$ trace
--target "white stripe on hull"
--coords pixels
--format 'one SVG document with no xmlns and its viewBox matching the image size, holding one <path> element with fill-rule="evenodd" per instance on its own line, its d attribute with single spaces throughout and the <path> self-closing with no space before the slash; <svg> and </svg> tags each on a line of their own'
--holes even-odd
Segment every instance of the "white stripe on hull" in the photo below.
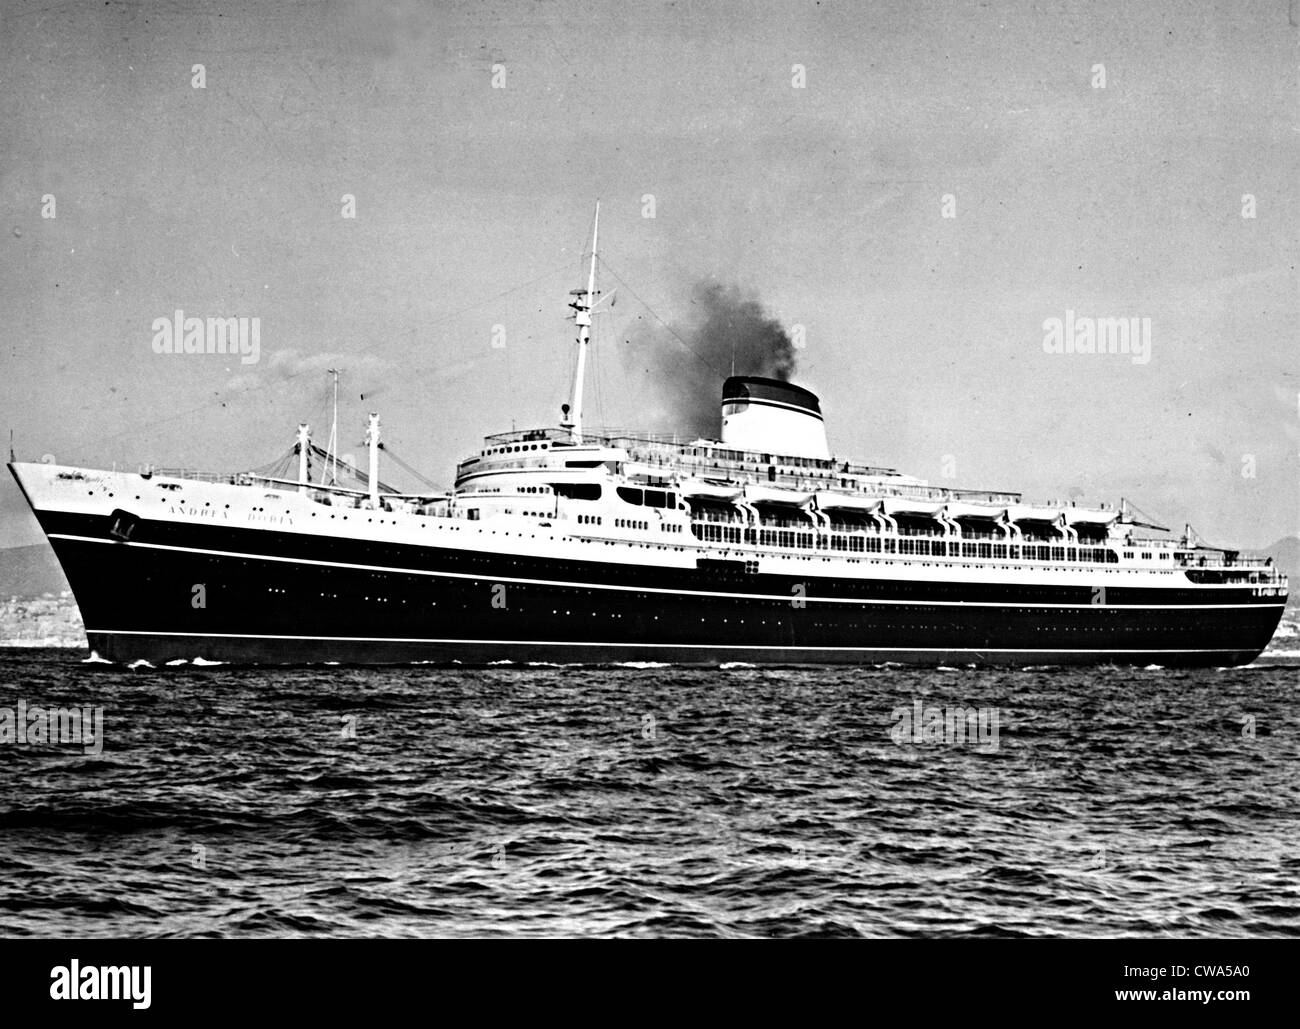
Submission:
<svg viewBox="0 0 1300 1029">
<path fill-rule="evenodd" d="M 899 646 L 877 647 L 813 646 L 776 644 L 767 645 L 719 643 L 698 644 L 688 643 L 657 643 L 626 641 L 609 641 L 517 640 L 358 636 L 342 636 L 177 632 L 137 630 L 88 629 L 86 634 L 152 636 L 229 639 L 256 639 L 325 642 L 415 643 L 428 644 L 581 647 L 628 647 L 713 650 L 780 650 L 865 653 L 870 652 L 946 653 L 978 654 L 993 653 L 1011 653 L 1076 655 L 1133 654 L 1184 654 L 1237 653 L 1243 648 L 1106 648 L 1095 650 L 1047 648 L 1011 648 L 909 647 Z"/>
</svg>

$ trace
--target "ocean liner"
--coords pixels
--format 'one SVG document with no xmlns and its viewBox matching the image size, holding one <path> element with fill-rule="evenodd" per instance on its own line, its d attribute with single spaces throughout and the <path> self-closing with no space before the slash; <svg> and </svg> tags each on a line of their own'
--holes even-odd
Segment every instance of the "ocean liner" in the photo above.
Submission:
<svg viewBox="0 0 1300 1029">
<path fill-rule="evenodd" d="M 816 663 L 990 665 L 1135 664 L 1228 666 L 1251 662 L 1269 642 L 1287 600 L 1287 581 L 1270 562 L 1201 543 L 1189 528 L 1179 537 L 1136 516 L 1126 504 L 1029 503 L 1018 493 L 941 488 L 904 474 L 831 455 L 818 397 L 795 383 L 735 374 L 722 384 L 718 440 L 588 428 L 583 422 L 583 380 L 598 292 L 595 229 L 586 286 L 571 293 L 578 343 L 572 394 L 558 426 L 488 435 L 478 453 L 459 463 L 450 491 L 402 494 L 380 483 L 380 422 L 370 415 L 368 474 L 353 468 L 359 488 L 338 485 L 338 453 L 318 447 L 303 424 L 282 475 L 252 472 L 226 476 L 169 470 L 114 471 L 11 461 L 10 468 L 58 556 L 81 609 L 91 650 L 111 661 L 276 663 L 533 662 Z M 312 474 L 311 455 L 323 456 L 327 473 Z"/>
</svg>

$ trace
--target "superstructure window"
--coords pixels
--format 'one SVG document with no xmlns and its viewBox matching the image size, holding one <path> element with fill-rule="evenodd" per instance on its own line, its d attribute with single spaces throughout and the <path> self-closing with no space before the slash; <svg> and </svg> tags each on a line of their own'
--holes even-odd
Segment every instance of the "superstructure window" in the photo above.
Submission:
<svg viewBox="0 0 1300 1029">
<path fill-rule="evenodd" d="M 550 485 L 555 494 L 569 499 L 589 501 L 599 500 L 601 496 L 601 485 L 597 483 L 554 483 Z"/>
<path fill-rule="evenodd" d="M 616 488 L 618 496 L 625 502 L 632 505 L 641 506 L 644 502 L 644 494 L 642 489 L 631 487 L 620 486 Z"/>
</svg>

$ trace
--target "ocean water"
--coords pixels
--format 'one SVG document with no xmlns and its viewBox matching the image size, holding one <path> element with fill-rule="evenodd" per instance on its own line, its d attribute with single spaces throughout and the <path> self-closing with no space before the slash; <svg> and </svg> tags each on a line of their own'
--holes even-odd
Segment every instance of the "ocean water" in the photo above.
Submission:
<svg viewBox="0 0 1300 1029">
<path fill-rule="evenodd" d="M 1234 670 L 1027 669 L 1018 671 L 806 668 L 540 667 L 352 669 L 121 668 L 83 663 L 84 650 L 0 650 L 0 709 L 73 707 L 103 708 L 102 753 L 92 744 L 13 739 L 0 745 L 0 935 L 8 937 L 215 936 L 1126 936 L 1225 937 L 1300 936 L 1300 663 L 1282 662 Z M 976 740 L 956 739 L 931 715 L 975 710 Z"/>
</svg>

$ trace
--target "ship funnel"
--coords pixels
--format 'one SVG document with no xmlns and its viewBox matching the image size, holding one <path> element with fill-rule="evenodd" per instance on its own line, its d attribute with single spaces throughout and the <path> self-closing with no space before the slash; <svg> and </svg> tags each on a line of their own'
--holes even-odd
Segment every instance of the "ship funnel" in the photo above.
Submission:
<svg viewBox="0 0 1300 1029">
<path fill-rule="evenodd" d="M 809 390 L 781 380 L 750 376 L 733 376 L 724 381 L 722 402 L 722 442 L 737 449 L 824 459 L 830 456 L 818 397 Z"/>
</svg>

